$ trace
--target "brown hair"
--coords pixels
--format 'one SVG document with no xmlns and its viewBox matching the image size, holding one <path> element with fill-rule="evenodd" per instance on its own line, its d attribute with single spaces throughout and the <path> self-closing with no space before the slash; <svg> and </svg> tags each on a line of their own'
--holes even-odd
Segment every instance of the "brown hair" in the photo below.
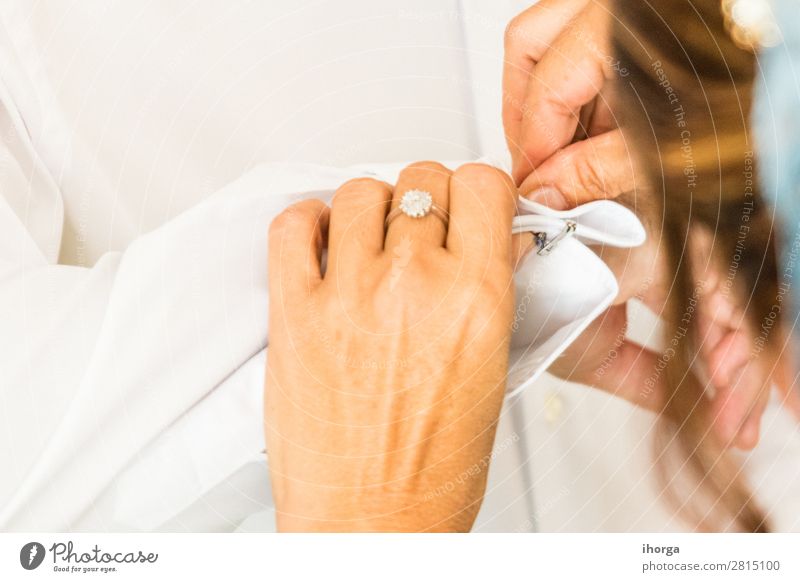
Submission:
<svg viewBox="0 0 800 582">
<path fill-rule="evenodd" d="M 663 372 L 667 390 L 662 418 L 666 419 L 673 438 L 704 495 L 691 495 L 688 502 L 667 482 L 664 491 L 697 525 L 698 530 L 712 531 L 729 528 L 754 532 L 768 531 L 766 519 L 741 476 L 741 468 L 708 427 L 709 405 L 704 385 L 692 369 L 697 353 L 696 318 L 686 318 L 696 288 L 687 251 L 698 226 L 715 232 L 714 255 L 733 274 L 731 291 L 737 294 L 749 323 L 759 330 L 776 296 L 777 277 L 772 238 L 772 220 L 759 191 L 755 173 L 752 138 L 748 127 L 754 79 L 755 55 L 736 46 L 725 30 L 719 0 L 676 0 L 656 5 L 642 0 L 612 6 L 612 35 L 615 54 L 627 74 L 614 83 L 624 130 L 636 146 L 650 185 L 661 205 L 664 244 L 672 281 L 667 307 L 668 338 L 681 338 Z M 748 225 L 746 238 L 739 236 L 744 219 Z M 663 480 L 668 481 L 666 463 L 661 462 Z"/>
</svg>

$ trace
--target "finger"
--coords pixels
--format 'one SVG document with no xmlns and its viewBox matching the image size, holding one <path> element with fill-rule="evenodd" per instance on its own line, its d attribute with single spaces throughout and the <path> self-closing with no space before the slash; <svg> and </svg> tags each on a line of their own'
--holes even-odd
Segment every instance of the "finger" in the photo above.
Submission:
<svg viewBox="0 0 800 582">
<path fill-rule="evenodd" d="M 450 224 L 447 239 L 447 249 L 457 255 L 462 256 L 469 254 L 477 259 L 487 259 L 498 258 L 508 261 L 511 250 L 511 223 L 516 209 L 517 190 L 509 176 L 500 170 L 491 166 L 473 163 L 464 165 L 457 169 L 450 181 Z M 476 264 L 486 263 L 478 260 Z"/>
<path fill-rule="evenodd" d="M 532 69 L 542 57 L 565 27 L 587 4 L 588 0 L 542 0 L 512 19 L 505 32 L 505 39 L 503 81 L 503 119 L 504 129 L 512 157 L 517 153 L 517 149 L 511 146 L 519 142 L 520 128 L 524 118 L 523 108 Z"/>
<path fill-rule="evenodd" d="M 649 410 L 657 411 L 661 409 L 663 402 L 664 385 L 663 374 L 657 373 L 658 355 L 627 338 L 627 307 L 623 304 L 611 307 L 591 323 L 550 368 L 551 373 L 568 380 L 599 388 Z"/>
<path fill-rule="evenodd" d="M 530 252 L 534 247 L 534 238 L 533 233 L 528 232 L 524 232 L 512 236 L 511 249 L 511 253 L 512 263 L 516 268 L 519 264 Z"/>
<path fill-rule="evenodd" d="M 270 294 L 272 298 L 307 296 L 309 292 L 321 282 L 322 278 L 320 261 L 329 221 L 329 208 L 320 200 L 306 200 L 292 205 L 275 218 L 270 225 L 268 241 L 268 266 Z"/>
<path fill-rule="evenodd" d="M 744 333 L 728 330 L 712 348 L 707 350 L 705 346 L 701 346 L 701 351 L 709 353 L 706 357 L 709 379 L 716 389 L 723 389 L 733 383 L 737 377 L 745 368 L 748 364 L 750 359 L 750 343 Z"/>
<path fill-rule="evenodd" d="M 569 27 L 569 31 L 560 36 L 533 69 L 523 107 L 526 117 L 521 125 L 517 143 L 511 145 L 511 149 L 520 151 L 512 174 L 518 184 L 535 168 L 561 148 L 571 143 L 576 132 L 581 108 L 590 103 L 601 92 L 605 79 L 604 60 L 606 40 L 605 26 L 598 30 L 598 22 L 604 21 L 603 9 L 594 4 L 587 7 Z"/>
<path fill-rule="evenodd" d="M 398 208 L 405 193 L 412 190 L 420 190 L 430 194 L 435 205 L 447 214 L 449 206 L 449 183 L 452 172 L 444 166 L 436 162 L 425 161 L 411 164 L 400 173 L 393 195 L 391 205 L 392 209 Z M 386 252 L 391 252 L 400 244 L 409 241 L 413 244 L 421 244 L 427 246 L 442 246 L 445 240 L 447 229 L 443 220 L 433 213 L 420 217 L 411 217 L 399 212 L 391 221 L 387 229 L 384 247 Z"/>
<path fill-rule="evenodd" d="M 652 351 L 628 339 L 624 339 L 616 350 L 616 357 L 610 358 L 607 363 L 602 363 L 596 371 L 596 386 L 601 388 L 642 408 L 657 412 L 662 410 L 664 402 L 665 382 L 663 375 L 658 373 L 659 361 L 660 356 Z"/>
<path fill-rule="evenodd" d="M 594 200 L 614 198 L 621 194 L 635 190 L 637 185 L 637 174 L 632 153 L 628 148 L 628 144 L 620 130 L 614 130 L 570 145 L 555 154 L 531 172 L 520 187 L 521 195 L 556 209 L 567 209 Z"/>
<path fill-rule="evenodd" d="M 714 430 L 724 444 L 732 445 L 737 443 L 739 432 L 748 416 L 769 389 L 769 381 L 758 364 L 757 360 L 751 360 L 730 382 L 718 388 L 711 402 L 711 408 Z"/>
<path fill-rule="evenodd" d="M 591 111 L 591 115 L 588 121 L 585 125 L 587 136 L 592 137 L 612 130 L 616 128 L 620 125 L 611 107 L 612 99 L 608 94 L 608 88 L 604 86 L 604 88 L 593 102 L 594 106 Z"/>
<path fill-rule="evenodd" d="M 391 185 L 369 178 L 358 178 L 347 182 L 338 189 L 334 195 L 331 206 L 329 237 L 329 264 L 341 275 L 341 269 L 347 266 L 357 269 L 362 266 L 365 260 L 378 256 L 383 250 L 385 229 L 384 224 L 392 194 Z"/>
<path fill-rule="evenodd" d="M 639 299 L 652 311 L 657 314 L 663 312 L 666 298 L 663 283 L 658 280 L 665 268 L 664 259 L 663 243 L 650 231 L 646 240 L 641 246 L 632 248 L 621 248 L 608 245 L 593 245 L 591 248 L 613 273 L 617 281 L 619 290 L 613 304 L 622 304 L 634 298 Z"/>
</svg>

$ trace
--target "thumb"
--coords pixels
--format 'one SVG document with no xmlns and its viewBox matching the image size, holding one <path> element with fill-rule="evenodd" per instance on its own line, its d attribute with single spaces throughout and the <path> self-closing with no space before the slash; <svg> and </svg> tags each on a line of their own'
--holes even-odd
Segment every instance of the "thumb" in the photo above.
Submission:
<svg viewBox="0 0 800 582">
<path fill-rule="evenodd" d="M 637 176 L 633 159 L 621 130 L 617 129 L 572 144 L 558 151 L 531 172 L 520 187 L 521 194 L 530 199 L 559 210 L 568 209 L 593 200 L 612 198 L 635 189 Z"/>
<path fill-rule="evenodd" d="M 598 388 L 622 398 L 634 404 L 653 411 L 659 410 L 663 404 L 664 383 L 663 374 L 657 374 L 658 354 L 628 338 L 626 333 L 628 322 L 626 304 L 619 304 L 611 307 L 588 326 L 585 330 L 549 368 L 550 373 L 567 380 Z"/>
</svg>

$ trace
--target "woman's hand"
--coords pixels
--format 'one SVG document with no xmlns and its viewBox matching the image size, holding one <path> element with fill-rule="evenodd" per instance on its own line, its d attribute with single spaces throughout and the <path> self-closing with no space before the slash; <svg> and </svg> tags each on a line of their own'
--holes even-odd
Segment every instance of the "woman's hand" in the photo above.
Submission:
<svg viewBox="0 0 800 582">
<path fill-rule="evenodd" d="M 625 77 L 628 73 L 611 55 L 609 39 L 609 11 L 604 2 L 593 0 L 541 0 L 512 20 L 506 30 L 503 84 L 503 119 L 505 135 L 513 159 L 513 176 L 522 194 L 554 208 L 565 209 L 596 199 L 613 198 L 637 187 L 636 167 L 607 97 L 607 81 L 617 75 Z"/>
<path fill-rule="evenodd" d="M 511 224 L 517 191 L 509 177 L 494 168 L 476 164 L 464 165 L 454 173 L 434 162 L 409 165 L 401 174 L 395 188 L 369 178 L 350 181 L 336 192 L 330 210 L 321 201 L 309 200 L 290 207 L 272 223 L 269 236 L 270 330 L 265 397 L 265 429 L 274 497 L 280 530 L 365 531 L 470 530 L 482 500 L 496 425 L 504 393 L 513 305 Z M 435 205 L 449 213 L 449 227 L 434 213 L 417 219 L 401 213 L 384 229 L 388 209 L 397 207 L 404 192 L 415 189 L 430 192 Z M 327 269 L 323 276 L 320 257 L 327 241 Z"/>
</svg>

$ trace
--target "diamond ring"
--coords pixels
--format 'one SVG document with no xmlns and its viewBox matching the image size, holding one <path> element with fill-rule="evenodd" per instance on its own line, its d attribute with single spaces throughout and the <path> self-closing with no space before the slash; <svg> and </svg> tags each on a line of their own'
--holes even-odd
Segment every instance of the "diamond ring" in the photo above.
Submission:
<svg viewBox="0 0 800 582">
<path fill-rule="evenodd" d="M 389 224 L 401 214 L 414 218 L 422 218 L 430 214 L 434 215 L 442 221 L 446 228 L 449 221 L 448 213 L 435 205 L 429 192 L 417 189 L 413 189 L 405 191 L 398 206 L 389 212 L 385 221 L 385 225 L 388 229 Z"/>
</svg>

